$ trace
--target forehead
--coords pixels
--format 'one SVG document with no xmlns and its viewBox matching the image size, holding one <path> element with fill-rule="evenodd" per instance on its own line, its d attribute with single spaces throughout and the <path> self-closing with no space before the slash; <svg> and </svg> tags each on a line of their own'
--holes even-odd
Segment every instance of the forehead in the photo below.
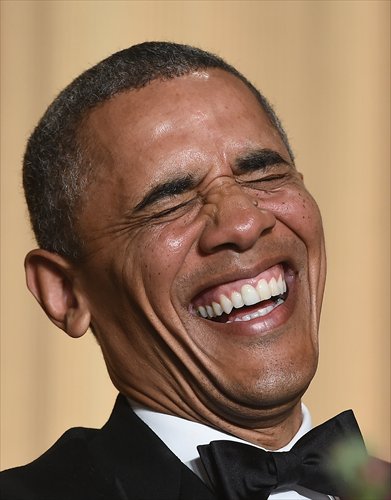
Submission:
<svg viewBox="0 0 391 500">
<path fill-rule="evenodd" d="M 209 168 L 213 164 L 234 162 L 236 156 L 252 149 L 267 148 L 279 151 L 288 161 L 288 154 L 279 135 L 254 95 L 240 79 L 224 71 L 212 69 L 193 73 L 167 81 L 155 81 L 143 88 L 122 93 L 92 111 L 88 119 L 87 124 L 92 141 L 104 166 L 102 173 L 106 183 L 109 176 L 114 189 L 123 191 L 124 183 L 132 182 L 132 190 L 126 193 L 131 202 L 135 202 L 139 194 L 156 181 L 163 180 L 179 170 Z"/>
</svg>

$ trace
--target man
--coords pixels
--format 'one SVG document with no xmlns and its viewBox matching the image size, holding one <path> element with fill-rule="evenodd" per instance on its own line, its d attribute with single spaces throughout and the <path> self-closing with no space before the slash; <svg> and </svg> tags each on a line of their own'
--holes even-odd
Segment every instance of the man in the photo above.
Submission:
<svg viewBox="0 0 391 500">
<path fill-rule="evenodd" d="M 302 482 L 297 473 L 281 472 L 279 460 L 310 429 L 310 416 L 300 400 L 315 373 L 318 355 L 318 328 L 326 269 L 322 224 L 317 205 L 305 187 L 281 124 L 264 97 L 236 70 L 217 57 L 194 48 L 170 43 L 149 42 L 118 52 L 80 76 L 61 93 L 47 111 L 29 140 L 24 163 L 24 185 L 33 227 L 40 247 L 26 255 L 26 283 L 50 319 L 70 336 L 81 337 L 90 326 L 101 347 L 112 380 L 120 393 L 112 417 L 102 430 L 71 429 L 48 452 L 28 466 L 4 472 L 2 490 L 4 499 L 111 499 L 153 499 L 274 498 L 323 498 L 335 493 L 333 483 Z M 214 465 L 204 448 L 196 448 L 218 439 L 247 443 L 279 453 L 269 454 L 278 473 L 271 483 L 253 491 L 247 480 L 231 495 L 224 481 L 231 478 L 230 464 L 226 472 L 213 474 Z M 240 458 L 233 450 L 234 469 Z"/>
</svg>

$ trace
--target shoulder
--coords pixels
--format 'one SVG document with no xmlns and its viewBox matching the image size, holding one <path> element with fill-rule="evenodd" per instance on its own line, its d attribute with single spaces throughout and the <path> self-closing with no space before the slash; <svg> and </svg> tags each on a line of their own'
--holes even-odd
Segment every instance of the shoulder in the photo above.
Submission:
<svg viewBox="0 0 391 500">
<path fill-rule="evenodd" d="M 29 464 L 2 472 L 0 476 L 0 491 L 2 500 L 60 500 L 64 499 L 85 500 L 91 497 L 91 485 L 94 485 L 94 490 L 103 492 L 105 488 L 102 479 L 95 469 L 88 450 L 89 444 L 95 437 L 99 431 L 95 429 L 79 428 L 74 428 L 69 430 L 47 451 L 40 457 Z M 94 493 L 93 499 L 105 498 Z"/>
<path fill-rule="evenodd" d="M 81 428 L 70 429 L 42 456 L 28 465 L 5 471 L 0 475 L 0 500 L 120 500 L 126 498 L 148 500 L 206 498 L 213 498 L 206 487 L 171 451 L 131 410 L 125 396 L 119 395 L 110 418 L 100 430 Z"/>
</svg>

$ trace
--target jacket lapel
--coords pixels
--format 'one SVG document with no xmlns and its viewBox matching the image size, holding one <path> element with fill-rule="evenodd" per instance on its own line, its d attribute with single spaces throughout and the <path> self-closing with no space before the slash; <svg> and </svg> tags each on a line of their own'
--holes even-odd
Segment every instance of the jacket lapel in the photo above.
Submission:
<svg viewBox="0 0 391 500">
<path fill-rule="evenodd" d="M 152 431 L 134 414 L 124 396 L 119 395 L 110 419 L 94 439 L 88 445 L 91 461 L 98 470 L 101 476 L 111 487 L 116 493 L 117 500 L 215 500 L 216 498 L 202 481 L 183 464 Z"/>
</svg>

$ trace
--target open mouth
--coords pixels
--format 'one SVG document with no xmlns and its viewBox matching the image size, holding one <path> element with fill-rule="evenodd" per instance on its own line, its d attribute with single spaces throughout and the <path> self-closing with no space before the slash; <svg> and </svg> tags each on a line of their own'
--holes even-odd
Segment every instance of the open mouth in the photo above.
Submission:
<svg viewBox="0 0 391 500">
<path fill-rule="evenodd" d="M 284 303 L 288 295 L 288 288 L 285 279 L 283 265 L 279 264 L 272 267 L 253 278 L 246 280 L 241 280 L 215 288 L 199 295 L 192 304 L 193 308 L 197 315 L 205 319 L 221 323 L 243 322 L 248 321 L 268 315 L 275 309 Z"/>
</svg>

